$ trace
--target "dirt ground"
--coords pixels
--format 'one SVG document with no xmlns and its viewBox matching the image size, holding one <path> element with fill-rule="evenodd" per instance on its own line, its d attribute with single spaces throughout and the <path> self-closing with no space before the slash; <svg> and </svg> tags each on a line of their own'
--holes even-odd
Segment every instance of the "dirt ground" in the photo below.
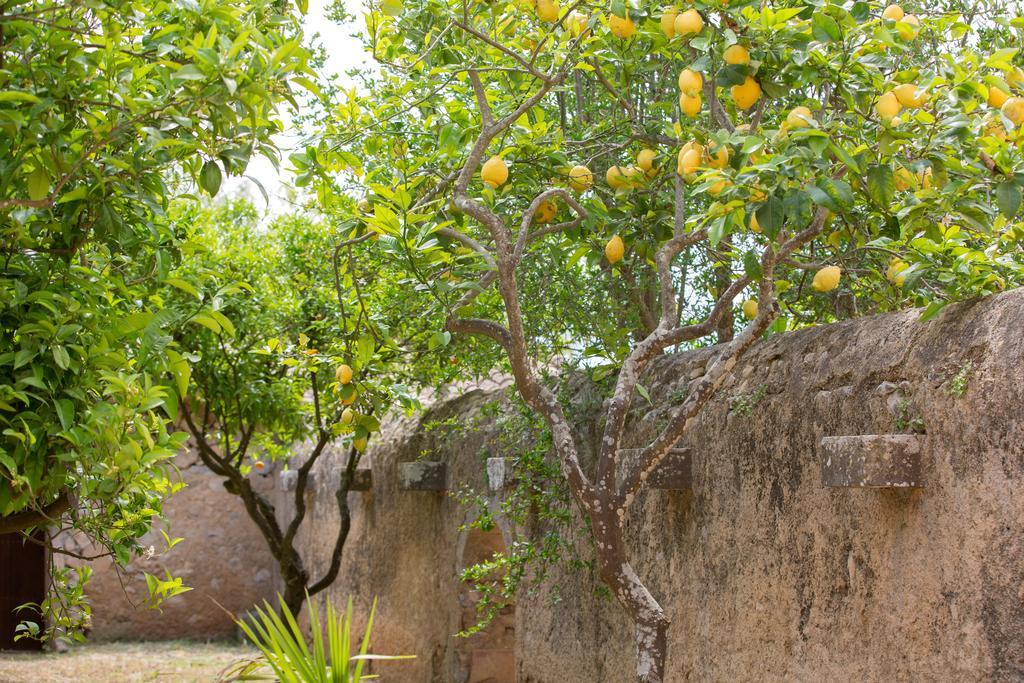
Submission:
<svg viewBox="0 0 1024 683">
<path fill-rule="evenodd" d="M 220 673 L 233 663 L 256 657 L 256 651 L 244 645 L 233 643 L 200 643 L 180 641 L 167 642 L 103 643 L 77 646 L 64 653 L 0 653 L 0 683 L 134 683 L 146 681 L 158 681 L 170 683 L 204 683 L 216 681 Z"/>
</svg>

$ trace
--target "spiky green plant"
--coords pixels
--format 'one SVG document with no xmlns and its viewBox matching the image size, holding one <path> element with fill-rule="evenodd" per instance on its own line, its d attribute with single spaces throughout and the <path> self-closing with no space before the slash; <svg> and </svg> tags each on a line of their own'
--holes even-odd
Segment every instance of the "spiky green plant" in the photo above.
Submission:
<svg viewBox="0 0 1024 683">
<path fill-rule="evenodd" d="M 415 656 L 395 656 L 367 654 L 377 600 L 373 602 L 357 655 L 351 655 L 353 615 L 353 604 L 350 596 L 345 613 L 337 612 L 329 598 L 326 607 L 326 643 L 319 613 L 314 602 L 307 601 L 312 643 L 310 648 L 295 618 L 279 595 L 280 610 L 276 610 L 266 601 L 248 617 L 237 621 L 244 634 L 262 652 L 262 658 L 233 667 L 222 679 L 231 681 L 252 680 L 278 680 L 284 683 L 355 683 L 377 677 L 363 674 L 364 663 L 369 660 L 411 659 Z"/>
</svg>

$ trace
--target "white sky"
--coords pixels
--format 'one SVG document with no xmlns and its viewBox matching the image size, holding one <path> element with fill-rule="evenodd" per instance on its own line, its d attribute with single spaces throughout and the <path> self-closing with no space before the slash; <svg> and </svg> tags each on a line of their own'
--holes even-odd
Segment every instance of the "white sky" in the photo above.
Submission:
<svg viewBox="0 0 1024 683">
<path fill-rule="evenodd" d="M 326 9 L 331 0 L 310 0 L 304 23 L 307 41 L 312 41 L 314 34 L 320 34 L 316 41 L 324 46 L 327 59 L 323 76 L 337 77 L 340 83 L 346 86 L 352 85 L 343 74 L 354 67 L 367 65 L 369 60 L 360 43 L 352 34 L 363 29 L 364 0 L 344 0 L 348 11 L 357 18 L 351 23 L 346 25 L 336 24 L 326 17 Z M 282 108 L 280 114 L 287 132 L 274 138 L 281 152 L 281 174 L 264 157 L 253 157 L 246 170 L 246 174 L 256 178 L 266 190 L 270 198 L 270 204 L 267 208 L 271 214 L 287 211 L 290 206 L 288 195 L 290 178 L 287 172 L 289 164 L 287 157 L 298 140 L 291 129 L 290 117 L 286 109 Z M 242 194 L 250 196 L 257 207 L 262 208 L 264 204 L 262 195 L 249 179 L 242 177 L 231 177 L 226 179 L 224 185 L 225 195 Z"/>
</svg>

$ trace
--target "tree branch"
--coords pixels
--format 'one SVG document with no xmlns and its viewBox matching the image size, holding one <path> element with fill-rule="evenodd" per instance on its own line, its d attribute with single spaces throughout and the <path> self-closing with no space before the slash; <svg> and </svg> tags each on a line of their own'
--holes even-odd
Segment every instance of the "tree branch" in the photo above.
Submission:
<svg viewBox="0 0 1024 683">
<path fill-rule="evenodd" d="M 65 512 L 73 506 L 74 498 L 67 489 L 61 489 L 56 499 L 39 509 L 26 510 L 9 515 L 0 518 L 0 534 L 21 532 L 33 527 L 44 526 L 54 523 Z"/>
</svg>

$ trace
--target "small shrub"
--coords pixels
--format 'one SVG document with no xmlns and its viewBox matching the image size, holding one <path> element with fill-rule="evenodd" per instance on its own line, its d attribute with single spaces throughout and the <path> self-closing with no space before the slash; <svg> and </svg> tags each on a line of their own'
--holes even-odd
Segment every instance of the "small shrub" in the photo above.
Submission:
<svg viewBox="0 0 1024 683">
<path fill-rule="evenodd" d="M 375 599 L 363 634 L 358 656 L 351 656 L 352 636 L 352 599 L 348 599 L 347 610 L 343 613 L 337 612 L 329 599 L 327 603 L 327 636 L 325 644 L 321 619 L 315 604 L 307 599 L 312 645 L 309 646 L 295 618 L 279 595 L 280 610 L 278 614 L 266 600 L 262 607 L 256 606 L 250 616 L 237 622 L 244 634 L 262 652 L 262 658 L 236 665 L 222 675 L 221 681 L 277 680 L 283 683 L 354 683 L 374 677 L 363 674 L 364 663 L 368 660 L 410 659 L 415 656 L 387 656 L 367 654 L 376 605 Z"/>
</svg>

